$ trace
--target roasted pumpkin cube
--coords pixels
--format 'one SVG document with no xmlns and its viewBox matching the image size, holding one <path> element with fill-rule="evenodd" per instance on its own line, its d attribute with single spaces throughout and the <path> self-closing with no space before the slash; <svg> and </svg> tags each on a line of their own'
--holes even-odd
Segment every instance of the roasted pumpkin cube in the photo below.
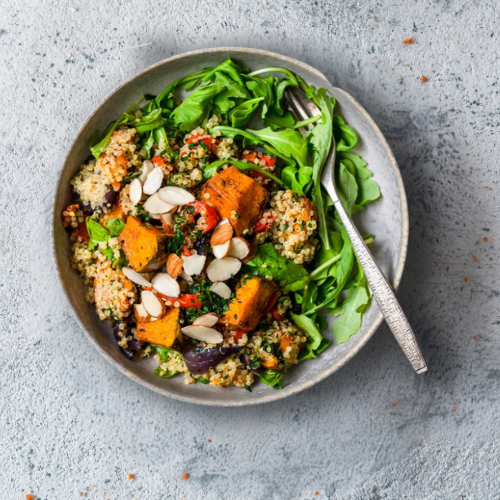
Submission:
<svg viewBox="0 0 500 500">
<path fill-rule="evenodd" d="M 249 331 L 254 329 L 258 325 L 264 309 L 268 303 L 271 296 L 277 289 L 275 283 L 258 276 L 254 277 L 245 276 L 241 281 L 239 288 L 236 289 L 236 296 L 230 303 L 228 309 L 220 319 L 221 323 L 231 328 L 243 329 Z"/>
<path fill-rule="evenodd" d="M 163 232 L 146 223 L 142 223 L 139 218 L 133 216 L 129 216 L 125 226 L 119 237 L 120 243 L 127 258 L 132 268 L 138 272 L 149 272 L 158 269 L 164 265 L 166 260 L 166 251 L 164 243 L 166 236 Z"/>
<path fill-rule="evenodd" d="M 222 218 L 226 218 L 230 221 L 237 235 L 241 236 L 248 233 L 246 231 L 251 230 L 258 219 L 268 194 L 267 190 L 262 187 L 250 177 L 242 173 L 235 167 L 232 166 L 214 176 L 205 183 L 202 193 L 201 199 L 208 204 L 217 209 Z"/>
<path fill-rule="evenodd" d="M 182 342 L 182 335 L 179 322 L 180 312 L 180 308 L 170 308 L 163 317 L 155 321 L 139 321 L 137 324 L 137 338 L 138 340 L 170 348 L 174 345 L 176 341 Z"/>
</svg>

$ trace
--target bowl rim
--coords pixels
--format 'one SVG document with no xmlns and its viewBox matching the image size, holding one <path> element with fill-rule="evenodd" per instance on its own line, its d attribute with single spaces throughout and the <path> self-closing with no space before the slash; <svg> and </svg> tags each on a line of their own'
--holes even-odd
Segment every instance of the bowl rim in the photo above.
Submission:
<svg viewBox="0 0 500 500">
<path fill-rule="evenodd" d="M 58 264 L 55 233 L 59 215 L 56 211 L 57 207 L 57 195 L 62 183 L 62 173 L 66 168 L 72 151 L 79 141 L 82 133 L 91 119 L 98 115 L 103 105 L 113 96 L 137 78 L 155 70 L 163 65 L 182 59 L 204 54 L 213 53 L 236 52 L 243 56 L 247 54 L 267 56 L 280 59 L 284 64 L 289 63 L 300 67 L 328 83 L 330 83 L 324 74 L 308 64 L 291 57 L 265 50 L 240 47 L 218 47 L 196 50 L 181 53 L 160 61 L 144 69 L 127 79 L 111 91 L 98 103 L 79 128 L 67 151 L 59 173 L 52 204 L 52 225 L 51 230 L 52 254 L 58 280 L 64 296 L 73 317 L 91 343 L 113 366 L 136 382 L 155 392 L 179 401 L 207 406 L 226 407 L 250 406 L 272 402 L 297 394 L 315 385 L 331 375 L 353 358 L 366 344 L 381 324 L 384 317 L 379 309 L 377 315 L 359 343 L 326 369 L 305 380 L 285 389 L 270 391 L 257 399 L 252 399 L 237 401 L 199 400 L 194 396 L 187 396 L 169 391 L 167 386 L 160 388 L 145 380 L 131 370 L 117 362 L 97 341 L 85 327 L 74 308 L 66 291 Z M 407 199 L 402 177 L 395 158 L 387 141 L 372 117 L 352 96 L 343 90 L 334 88 L 345 95 L 374 130 L 389 160 L 390 165 L 394 173 L 400 198 L 401 210 L 401 248 L 392 283 L 394 290 L 399 288 L 407 256 L 409 235 L 409 221 Z M 379 308 L 374 301 L 373 306 Z"/>
</svg>

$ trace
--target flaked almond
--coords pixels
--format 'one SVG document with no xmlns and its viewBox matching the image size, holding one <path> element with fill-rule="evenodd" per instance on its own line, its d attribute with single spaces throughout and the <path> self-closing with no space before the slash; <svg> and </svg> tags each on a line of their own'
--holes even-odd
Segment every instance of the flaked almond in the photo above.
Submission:
<svg viewBox="0 0 500 500">
<path fill-rule="evenodd" d="M 239 260 L 232 257 L 227 257 L 223 259 L 215 259 L 208 265 L 207 270 L 207 275 L 209 279 L 213 282 L 225 281 L 229 279 L 237 274 L 241 268 L 241 263 Z"/>
<path fill-rule="evenodd" d="M 144 287 L 151 287 L 151 283 L 133 269 L 128 267 L 123 267 L 122 270 L 123 274 L 131 281 L 134 283 Z"/>
<path fill-rule="evenodd" d="M 215 325 L 218 321 L 219 318 L 217 314 L 213 313 L 210 313 L 203 315 L 195 319 L 193 323 L 193 326 L 200 326 L 211 327 Z"/>
<path fill-rule="evenodd" d="M 167 259 L 166 268 L 167 268 L 167 272 L 171 278 L 176 279 L 182 273 L 183 267 L 183 261 L 180 257 L 175 254 L 170 254 Z"/>
<path fill-rule="evenodd" d="M 181 206 L 195 201 L 195 197 L 188 191 L 182 188 L 174 186 L 166 186 L 159 191 L 159 195 L 161 200 L 172 205 L 176 205 Z"/>
<path fill-rule="evenodd" d="M 184 280 L 189 283 L 193 282 L 193 278 L 190 276 L 184 271 L 183 271 L 180 276 L 180 278 Z"/>
<path fill-rule="evenodd" d="M 258 246 L 256 241 L 254 239 L 249 245 L 249 252 L 247 256 L 243 259 L 242 258 L 242 263 L 245 264 L 247 263 L 254 258 L 257 252 L 257 248 Z"/>
<path fill-rule="evenodd" d="M 136 205 L 141 201 L 142 195 L 142 185 L 139 179 L 137 178 L 136 178 L 131 181 L 129 188 L 129 193 L 130 199 L 134 205 Z"/>
<path fill-rule="evenodd" d="M 233 226 L 229 223 L 228 219 L 223 219 L 218 225 L 215 229 L 211 237 L 210 243 L 213 247 L 225 244 L 226 242 L 230 241 L 233 235 Z"/>
<path fill-rule="evenodd" d="M 148 176 L 153 170 L 155 167 L 153 163 L 149 160 L 145 160 L 143 163 L 141 173 L 138 179 L 139 179 L 141 183 L 145 182 Z"/>
<path fill-rule="evenodd" d="M 230 248 L 231 240 L 229 240 L 222 244 L 216 246 L 212 246 L 212 251 L 215 257 L 219 259 L 221 259 L 225 258 L 228 254 Z"/>
<path fill-rule="evenodd" d="M 165 273 L 158 273 L 152 280 L 152 284 L 153 288 L 161 294 L 167 297 L 178 297 L 180 294 L 180 288 L 178 282 Z"/>
<path fill-rule="evenodd" d="M 187 336 L 206 343 L 217 344 L 222 343 L 223 339 L 222 334 L 215 329 L 203 326 L 188 326 L 181 329 L 182 333 Z"/>
<path fill-rule="evenodd" d="M 163 171 L 160 167 L 155 167 L 147 176 L 146 180 L 143 186 L 143 192 L 148 195 L 152 195 L 156 193 L 160 189 L 164 176 Z"/>
<path fill-rule="evenodd" d="M 134 308 L 135 314 L 137 321 L 146 321 L 149 319 L 149 315 L 142 303 L 137 303 L 139 304 L 134 304 Z"/>
<path fill-rule="evenodd" d="M 158 193 L 155 193 L 147 199 L 144 205 L 144 209 L 148 211 L 149 213 L 154 214 L 162 214 L 170 212 L 175 206 L 169 204 L 165 202 L 160 199 Z"/>
<path fill-rule="evenodd" d="M 165 313 L 165 306 L 162 300 L 159 299 L 154 293 L 150 291 L 145 290 L 141 292 L 141 298 L 142 304 L 148 315 L 154 318 L 161 318 Z"/>
<path fill-rule="evenodd" d="M 217 282 L 213 284 L 212 284 L 210 288 L 210 290 L 214 293 L 227 300 L 229 300 L 231 296 L 231 290 L 228 285 L 222 282 Z"/>
<path fill-rule="evenodd" d="M 236 237 L 231 240 L 228 256 L 238 258 L 236 259 L 242 260 L 246 258 L 250 252 L 250 246 L 248 242 L 244 239 L 240 237 Z"/>
<path fill-rule="evenodd" d="M 188 276 L 192 276 L 201 274 L 205 265 L 206 260 L 206 256 L 196 254 L 190 255 L 192 256 L 187 256 L 183 255 L 182 260 L 184 264 L 184 270 Z"/>
</svg>

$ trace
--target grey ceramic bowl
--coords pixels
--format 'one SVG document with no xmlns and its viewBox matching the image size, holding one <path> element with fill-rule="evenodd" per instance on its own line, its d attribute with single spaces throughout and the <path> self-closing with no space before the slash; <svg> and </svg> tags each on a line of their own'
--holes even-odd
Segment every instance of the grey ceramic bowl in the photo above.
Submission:
<svg viewBox="0 0 500 500">
<path fill-rule="evenodd" d="M 109 324 L 99 321 L 92 305 L 85 302 L 83 283 L 70 264 L 70 243 L 60 221 L 60 212 L 69 203 L 71 194 L 70 181 L 89 154 L 88 141 L 95 130 L 103 130 L 109 122 L 117 117 L 143 93 L 156 94 L 172 81 L 208 66 L 215 66 L 227 58 L 234 58 L 253 70 L 279 66 L 287 68 L 303 77 L 306 82 L 317 87 L 324 86 L 338 102 L 336 109 L 359 134 L 360 142 L 355 149 L 367 162 L 382 190 L 383 197 L 358 216 L 356 223 L 362 229 L 376 234 L 376 242 L 373 251 L 377 261 L 395 287 L 399 285 L 407 253 L 408 223 L 406 196 L 397 163 L 382 133 L 367 112 L 347 93 L 332 86 L 319 71 L 297 60 L 261 50 L 235 48 L 222 48 L 195 51 L 170 58 L 152 66 L 122 84 L 101 103 L 83 124 L 70 148 L 64 163 L 55 195 L 53 214 L 53 241 L 56 266 L 63 289 L 76 319 L 93 345 L 117 368 L 132 379 L 153 390 L 176 399 L 193 403 L 218 406 L 239 406 L 259 404 L 287 397 L 310 387 L 332 374 L 351 359 L 364 345 L 382 322 L 382 315 L 374 301 L 365 313 L 360 331 L 345 344 L 331 346 L 317 359 L 300 363 L 287 372 L 285 387 L 280 391 L 257 382 L 251 392 L 236 388 L 221 389 L 200 384 L 185 385 L 182 376 L 168 380 L 157 378 L 152 373 L 155 366 L 154 360 L 130 361 L 123 356 L 115 344 Z"/>
</svg>

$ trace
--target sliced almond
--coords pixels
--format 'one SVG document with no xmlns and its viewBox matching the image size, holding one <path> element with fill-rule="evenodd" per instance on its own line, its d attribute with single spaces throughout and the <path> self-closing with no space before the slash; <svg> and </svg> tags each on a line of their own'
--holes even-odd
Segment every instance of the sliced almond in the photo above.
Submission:
<svg viewBox="0 0 500 500">
<path fill-rule="evenodd" d="M 212 249 L 213 253 L 216 258 L 221 259 L 225 258 L 228 254 L 230 247 L 231 240 L 229 240 L 222 244 L 215 246 L 213 246 Z"/>
<path fill-rule="evenodd" d="M 206 260 L 206 256 L 198 255 L 199 254 L 194 254 L 190 256 L 183 255 L 182 258 L 184 265 L 184 270 L 188 276 L 192 276 L 201 274 L 205 265 Z"/>
<path fill-rule="evenodd" d="M 211 327 L 215 325 L 218 321 L 219 318 L 217 314 L 213 313 L 209 313 L 196 318 L 194 322 L 193 321 L 193 326 L 200 326 Z"/>
<path fill-rule="evenodd" d="M 165 312 L 165 306 L 162 300 L 160 300 L 152 291 L 143 290 L 141 293 L 141 298 L 142 304 L 147 313 L 151 316 L 155 318 L 159 318 L 163 316 Z"/>
<path fill-rule="evenodd" d="M 180 294 L 180 288 L 178 282 L 165 273 L 158 273 L 152 280 L 152 287 L 157 291 L 163 295 L 170 297 L 178 297 Z"/>
<path fill-rule="evenodd" d="M 170 212 L 175 206 L 169 204 L 165 202 L 160 199 L 158 193 L 155 193 L 147 199 L 144 205 L 144 209 L 153 214 L 162 214 Z"/>
<path fill-rule="evenodd" d="M 138 321 L 146 321 L 149 319 L 149 315 L 142 303 L 137 303 L 139 304 L 134 304 L 134 307 L 135 315 Z"/>
<path fill-rule="evenodd" d="M 231 240 L 228 256 L 238 258 L 236 259 L 243 260 L 248 256 L 250 252 L 250 246 L 248 242 L 244 239 L 240 237 L 236 237 Z"/>
<path fill-rule="evenodd" d="M 176 205 L 181 206 L 195 201 L 195 197 L 188 191 L 182 188 L 174 186 L 166 186 L 159 191 L 159 195 L 161 200 L 172 205 Z"/>
<path fill-rule="evenodd" d="M 166 268 L 167 268 L 167 272 L 171 278 L 175 279 L 182 273 L 183 267 L 183 261 L 180 257 L 175 254 L 170 254 L 167 259 Z"/>
<path fill-rule="evenodd" d="M 155 167 L 153 163 L 149 160 L 145 160 L 143 163 L 142 167 L 142 171 L 138 179 L 139 179 L 141 183 L 145 182 L 150 172 L 151 173 Z"/>
<path fill-rule="evenodd" d="M 142 186 L 141 181 L 137 178 L 136 178 L 131 181 L 129 188 L 129 193 L 130 199 L 134 205 L 136 205 L 141 201 L 142 195 Z"/>
<path fill-rule="evenodd" d="M 223 244 L 231 240 L 233 233 L 233 226 L 229 223 L 228 219 L 223 219 L 218 225 L 215 229 L 211 237 L 210 244 L 215 247 Z"/>
<path fill-rule="evenodd" d="M 223 259 L 216 259 L 211 262 L 207 268 L 207 275 L 210 280 L 214 282 L 225 281 L 229 279 L 238 273 L 240 269 L 242 264 L 238 259 L 231 257 L 227 257 Z"/>
<path fill-rule="evenodd" d="M 227 300 L 229 300 L 231 296 L 231 290 L 228 285 L 222 282 L 217 282 L 213 284 L 212 284 L 210 288 L 210 290 L 214 293 Z"/>
<path fill-rule="evenodd" d="M 143 186 L 143 192 L 148 195 L 152 195 L 156 193 L 160 189 L 164 176 L 163 171 L 160 167 L 155 167 L 147 176 L 146 180 Z"/>
<path fill-rule="evenodd" d="M 160 214 L 160 219 L 162 223 L 162 228 L 165 233 L 169 236 L 173 236 L 174 234 L 174 224 L 173 217 L 171 213 Z"/>
<path fill-rule="evenodd" d="M 256 241 L 254 239 L 249 245 L 249 253 L 243 260 L 242 258 L 242 263 L 245 264 L 254 258 L 257 252 L 257 248 L 258 246 Z"/>
<path fill-rule="evenodd" d="M 217 344 L 222 343 L 223 339 L 222 334 L 215 329 L 203 326 L 188 326 L 181 329 L 182 333 L 187 336 L 206 343 Z"/>
<path fill-rule="evenodd" d="M 122 270 L 123 274 L 131 281 L 134 283 L 144 287 L 151 287 L 151 283 L 133 269 L 128 267 L 123 267 Z"/>
</svg>

